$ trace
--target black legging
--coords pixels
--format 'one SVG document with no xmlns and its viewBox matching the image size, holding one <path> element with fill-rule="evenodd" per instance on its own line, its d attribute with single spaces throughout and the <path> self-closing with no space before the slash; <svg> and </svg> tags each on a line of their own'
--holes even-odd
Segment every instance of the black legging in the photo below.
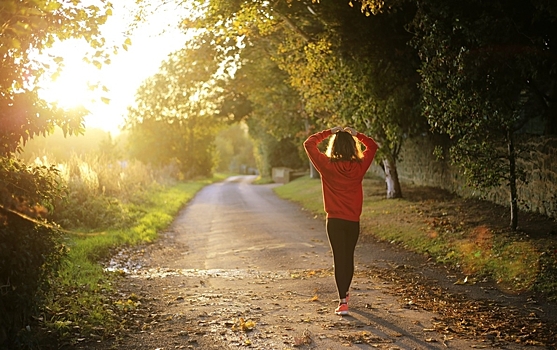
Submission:
<svg viewBox="0 0 557 350">
<path fill-rule="evenodd" d="M 333 254 L 335 279 L 339 296 L 342 300 L 345 298 L 351 284 L 354 272 L 354 253 L 360 230 L 360 223 L 341 219 L 331 218 L 326 221 L 326 229 L 329 241 Z"/>
</svg>

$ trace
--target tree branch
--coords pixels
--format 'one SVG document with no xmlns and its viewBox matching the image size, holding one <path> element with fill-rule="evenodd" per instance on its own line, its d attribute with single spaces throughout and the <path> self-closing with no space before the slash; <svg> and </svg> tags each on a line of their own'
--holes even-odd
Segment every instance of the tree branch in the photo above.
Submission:
<svg viewBox="0 0 557 350">
<path fill-rule="evenodd" d="M 286 16 L 282 14 L 279 11 L 275 10 L 274 11 L 279 18 L 283 20 L 287 27 L 289 28 L 297 34 L 307 43 L 313 42 L 310 36 L 302 30 L 295 24 Z"/>
</svg>

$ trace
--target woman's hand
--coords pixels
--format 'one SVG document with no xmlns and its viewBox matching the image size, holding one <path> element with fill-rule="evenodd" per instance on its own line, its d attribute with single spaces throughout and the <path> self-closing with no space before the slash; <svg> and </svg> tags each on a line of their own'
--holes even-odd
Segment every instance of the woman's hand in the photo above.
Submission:
<svg viewBox="0 0 557 350">
<path fill-rule="evenodd" d="M 343 130 L 343 128 L 339 126 L 335 126 L 337 127 L 334 127 L 330 129 L 332 133 L 332 134 L 336 134 L 338 132 Z"/>
<path fill-rule="evenodd" d="M 356 136 L 358 132 L 353 128 L 349 127 L 345 127 L 344 130 L 344 131 L 349 132 L 352 136 Z"/>
</svg>

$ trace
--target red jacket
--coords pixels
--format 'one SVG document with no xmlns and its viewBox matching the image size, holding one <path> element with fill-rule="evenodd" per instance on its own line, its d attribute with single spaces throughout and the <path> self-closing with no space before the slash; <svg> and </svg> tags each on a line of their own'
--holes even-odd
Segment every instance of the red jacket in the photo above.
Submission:
<svg viewBox="0 0 557 350">
<path fill-rule="evenodd" d="M 378 146 L 373 139 L 361 133 L 357 133 L 356 137 L 363 143 L 366 149 L 363 153 L 364 156 L 361 162 L 351 161 L 341 161 L 331 162 L 329 158 L 318 149 L 318 144 L 333 134 L 329 129 L 311 135 L 304 143 L 304 147 L 311 161 L 319 173 L 321 174 L 324 208 L 328 218 L 335 218 L 358 222 L 362 211 L 363 199 L 363 190 L 362 183 L 364 175 L 370 166 L 377 150 Z"/>
</svg>

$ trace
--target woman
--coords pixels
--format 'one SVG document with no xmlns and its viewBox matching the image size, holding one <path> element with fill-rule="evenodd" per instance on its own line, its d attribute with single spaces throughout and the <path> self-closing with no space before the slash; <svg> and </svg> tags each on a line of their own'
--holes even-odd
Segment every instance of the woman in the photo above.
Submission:
<svg viewBox="0 0 557 350">
<path fill-rule="evenodd" d="M 333 255 L 335 279 L 340 302 L 335 311 L 336 315 L 348 315 L 348 293 L 354 272 L 354 251 L 359 236 L 360 226 L 359 222 L 363 203 L 363 190 L 362 183 L 364 175 L 370 166 L 378 148 L 377 143 L 371 138 L 349 127 L 342 128 L 337 126 L 311 135 L 304 143 L 304 147 L 312 163 L 321 175 L 324 207 L 327 216 L 326 223 L 326 230 Z M 318 149 L 318 145 L 329 136 L 331 136 L 326 154 L 324 154 Z M 360 142 L 365 146 L 364 152 L 361 151 Z"/>
</svg>

